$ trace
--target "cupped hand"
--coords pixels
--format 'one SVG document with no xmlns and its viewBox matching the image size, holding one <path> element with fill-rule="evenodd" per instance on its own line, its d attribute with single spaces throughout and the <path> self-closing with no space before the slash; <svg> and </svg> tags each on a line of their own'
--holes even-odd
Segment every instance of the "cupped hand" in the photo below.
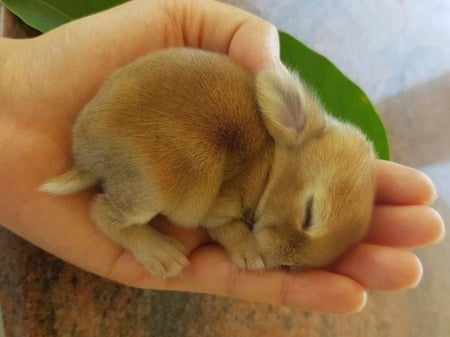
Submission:
<svg viewBox="0 0 450 337">
<path fill-rule="evenodd" d="M 176 236 L 191 250 L 190 265 L 176 278 L 161 279 L 148 274 L 129 253 L 103 235 L 88 217 L 89 204 L 95 192 L 91 190 L 71 196 L 58 197 L 38 192 L 37 188 L 47 179 L 63 172 L 71 166 L 70 145 L 70 131 L 77 114 L 112 71 L 148 52 L 174 46 L 188 46 L 226 53 L 252 71 L 279 63 L 277 30 L 263 20 L 237 9 L 211 0 L 183 1 L 146 1 L 136 0 L 104 12 L 69 23 L 39 37 L 28 40 L 0 40 L 0 166 L 0 223 L 22 237 L 66 261 L 96 274 L 127 285 L 145 288 L 190 291 L 225 295 L 248 300 L 285 305 L 304 310 L 343 313 L 357 311 L 364 306 L 366 289 L 397 290 L 413 287 L 420 281 L 422 271 L 420 261 L 408 248 L 432 244 L 443 238 L 443 223 L 438 213 L 428 206 L 435 198 L 434 188 L 430 180 L 418 171 L 396 164 L 382 161 L 378 163 L 377 194 L 370 233 L 365 241 L 353 248 L 329 268 L 295 272 L 276 270 L 260 273 L 239 270 L 232 265 L 224 250 L 211 242 L 203 230 L 189 231 L 172 226 L 160 217 L 151 223 L 162 231 Z"/>
</svg>

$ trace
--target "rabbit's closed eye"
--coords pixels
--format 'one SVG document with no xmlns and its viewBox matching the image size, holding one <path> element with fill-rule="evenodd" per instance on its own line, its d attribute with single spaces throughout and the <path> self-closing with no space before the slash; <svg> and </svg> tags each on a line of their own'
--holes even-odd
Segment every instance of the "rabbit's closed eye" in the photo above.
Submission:
<svg viewBox="0 0 450 337">
<path fill-rule="evenodd" d="M 301 228 L 304 231 L 308 231 L 306 230 L 310 229 L 313 224 L 313 204 L 314 200 L 312 196 L 310 196 L 306 204 L 305 213 L 302 223 Z"/>
</svg>

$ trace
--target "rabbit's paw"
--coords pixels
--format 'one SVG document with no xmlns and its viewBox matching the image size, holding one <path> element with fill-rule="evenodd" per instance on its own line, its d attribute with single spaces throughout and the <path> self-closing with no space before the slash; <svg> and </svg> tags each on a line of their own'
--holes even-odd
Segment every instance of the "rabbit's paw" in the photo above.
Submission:
<svg viewBox="0 0 450 337">
<path fill-rule="evenodd" d="M 184 267 L 188 265 L 189 262 L 185 254 L 186 250 L 184 246 L 177 240 L 167 236 L 161 235 L 158 239 L 158 244 L 139 249 L 134 249 L 133 253 L 138 261 L 152 274 L 156 276 L 167 277 L 172 277 L 178 275 Z"/>
</svg>

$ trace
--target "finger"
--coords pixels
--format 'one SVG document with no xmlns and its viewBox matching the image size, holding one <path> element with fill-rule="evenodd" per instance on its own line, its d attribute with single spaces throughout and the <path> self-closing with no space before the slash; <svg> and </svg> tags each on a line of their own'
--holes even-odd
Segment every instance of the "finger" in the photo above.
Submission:
<svg viewBox="0 0 450 337">
<path fill-rule="evenodd" d="M 364 289 L 356 282 L 344 276 L 322 270 L 303 271 L 294 273 L 281 270 L 276 271 L 254 272 L 238 270 L 230 261 L 224 250 L 217 246 L 211 245 L 200 248 L 191 254 L 189 265 L 180 276 L 170 279 L 155 278 L 150 275 L 141 278 L 136 286 L 147 288 L 156 288 L 168 290 L 176 290 L 223 295 L 245 300 L 286 306 L 298 309 L 316 312 L 339 313 L 349 313 L 361 310 L 365 303 L 366 297 Z M 124 259 L 121 263 L 129 263 Z"/>
<path fill-rule="evenodd" d="M 277 29 L 270 23 L 256 16 L 244 11 L 226 4 L 216 1 L 205 0 L 196 2 L 196 6 L 189 6 L 185 8 L 186 13 L 183 17 L 189 19 L 188 23 L 183 25 L 186 45 L 228 54 L 233 58 L 242 64 L 251 71 L 255 72 L 262 68 L 280 64 L 279 53 L 279 41 Z"/>
<path fill-rule="evenodd" d="M 229 47 L 229 51 L 228 54 L 243 65 L 252 72 L 256 73 L 259 70 L 270 67 L 278 67 L 281 63 L 279 52 L 280 51 L 278 32 L 276 28 L 267 22 L 260 19 L 258 20 L 251 21 L 241 27 L 234 35 Z"/>
<path fill-rule="evenodd" d="M 425 174 L 412 168 L 391 162 L 378 160 L 377 177 L 377 181 L 376 202 L 382 204 L 414 205 L 415 204 L 432 204 L 436 199 L 436 191 L 432 182 Z"/>
<path fill-rule="evenodd" d="M 386 247 L 368 244 L 360 244 L 346 254 L 334 265 L 329 269 L 333 271 L 349 277 L 361 284 L 365 289 L 382 290 L 400 290 L 415 287 L 419 282 L 422 276 L 422 267 L 418 258 L 411 252 L 403 249 Z"/>
<path fill-rule="evenodd" d="M 370 243 L 388 246 L 409 247 L 414 247 L 432 244 L 441 241 L 445 235 L 445 228 L 442 218 L 438 212 L 428 206 L 420 205 L 415 206 L 376 206 L 372 218 L 372 225 L 368 234 L 366 241 Z"/>
</svg>

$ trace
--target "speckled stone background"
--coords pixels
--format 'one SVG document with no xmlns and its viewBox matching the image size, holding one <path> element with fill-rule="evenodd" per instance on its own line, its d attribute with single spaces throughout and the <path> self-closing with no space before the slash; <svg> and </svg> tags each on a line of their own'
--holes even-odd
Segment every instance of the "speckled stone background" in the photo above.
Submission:
<svg viewBox="0 0 450 337">
<path fill-rule="evenodd" d="M 184 336 L 288 336 L 329 337 L 333 336 L 360 337 L 450 337 L 450 239 L 435 247 L 417 250 L 424 264 L 424 279 L 417 289 L 396 293 L 370 292 L 367 308 L 360 314 L 345 317 L 304 313 L 289 309 L 205 295 L 136 290 L 106 281 L 71 266 L 29 244 L 0 227 L 0 300 L 7 337 L 44 336 L 131 336 L 135 337 Z M 425 170 L 435 180 L 440 196 L 436 206 L 448 224 L 450 218 L 450 2 L 446 0 L 372 1 L 368 0 L 330 1 L 293 0 L 233 0 L 228 2 L 264 17 L 329 57 L 370 95 L 384 117 L 391 136 L 394 160 Z M 4 24 L 6 34 L 18 37 L 33 33 L 7 18 Z"/>
</svg>

